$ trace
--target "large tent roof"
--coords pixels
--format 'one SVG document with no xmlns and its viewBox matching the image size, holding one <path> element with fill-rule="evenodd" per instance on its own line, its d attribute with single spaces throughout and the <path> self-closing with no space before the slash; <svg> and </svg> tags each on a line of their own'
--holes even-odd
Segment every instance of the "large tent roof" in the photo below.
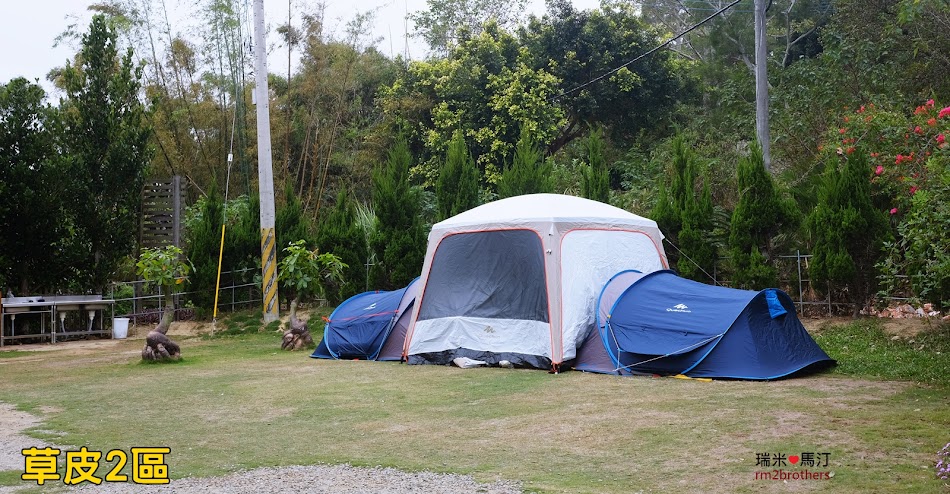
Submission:
<svg viewBox="0 0 950 494">
<path fill-rule="evenodd" d="M 459 214 L 434 225 L 433 230 L 449 229 L 490 224 L 520 225 L 539 222 L 562 223 L 591 223 L 608 226 L 627 227 L 631 226 L 657 228 L 656 222 L 610 205 L 588 199 L 558 194 L 531 194 L 508 198 L 488 203 Z"/>
</svg>

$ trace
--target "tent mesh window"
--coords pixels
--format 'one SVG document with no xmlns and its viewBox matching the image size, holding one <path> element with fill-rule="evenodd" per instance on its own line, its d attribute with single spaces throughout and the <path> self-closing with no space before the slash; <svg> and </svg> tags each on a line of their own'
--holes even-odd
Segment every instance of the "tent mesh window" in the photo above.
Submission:
<svg viewBox="0 0 950 494">
<path fill-rule="evenodd" d="M 454 234 L 443 239 L 436 249 L 417 320 L 424 320 L 459 316 L 548 322 L 548 299 L 546 289 L 543 248 L 538 234 L 530 230 L 505 230 Z"/>
</svg>

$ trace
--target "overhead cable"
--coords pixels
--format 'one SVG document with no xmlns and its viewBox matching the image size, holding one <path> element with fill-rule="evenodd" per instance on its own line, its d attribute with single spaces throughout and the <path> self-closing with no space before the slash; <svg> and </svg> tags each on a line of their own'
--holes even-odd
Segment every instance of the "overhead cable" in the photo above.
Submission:
<svg viewBox="0 0 950 494">
<path fill-rule="evenodd" d="M 631 60 L 593 79 L 574 88 L 552 97 L 549 99 L 552 101 L 571 94 L 593 84 L 646 57 L 663 48 L 692 31 L 700 27 L 709 21 L 737 4 L 743 0 L 734 0 L 733 2 L 717 11 L 709 16 L 661 44 Z"/>
</svg>

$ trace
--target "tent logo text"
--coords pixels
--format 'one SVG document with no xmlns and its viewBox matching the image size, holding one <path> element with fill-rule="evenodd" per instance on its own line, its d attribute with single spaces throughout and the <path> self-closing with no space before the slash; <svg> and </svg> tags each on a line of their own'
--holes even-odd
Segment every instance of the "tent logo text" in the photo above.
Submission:
<svg viewBox="0 0 950 494">
<path fill-rule="evenodd" d="M 667 308 L 666 311 L 669 312 L 692 313 L 691 312 L 685 304 L 680 303 L 671 308 Z"/>
<path fill-rule="evenodd" d="M 363 310 L 372 310 L 376 308 L 376 303 L 374 303 L 364 308 Z"/>
</svg>

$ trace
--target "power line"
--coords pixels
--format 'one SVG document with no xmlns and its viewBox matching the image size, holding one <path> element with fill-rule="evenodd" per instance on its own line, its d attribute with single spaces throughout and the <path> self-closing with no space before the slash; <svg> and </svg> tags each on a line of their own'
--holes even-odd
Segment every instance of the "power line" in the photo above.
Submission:
<svg viewBox="0 0 950 494">
<path fill-rule="evenodd" d="M 597 82 L 640 60 L 667 46 L 673 42 L 705 24 L 705 23 L 739 3 L 741 0 L 734 0 L 733 2 L 710 15 L 698 23 L 692 26 L 643 54 L 581 85 L 550 98 L 550 101 L 556 100 L 580 90 Z"/>
</svg>

